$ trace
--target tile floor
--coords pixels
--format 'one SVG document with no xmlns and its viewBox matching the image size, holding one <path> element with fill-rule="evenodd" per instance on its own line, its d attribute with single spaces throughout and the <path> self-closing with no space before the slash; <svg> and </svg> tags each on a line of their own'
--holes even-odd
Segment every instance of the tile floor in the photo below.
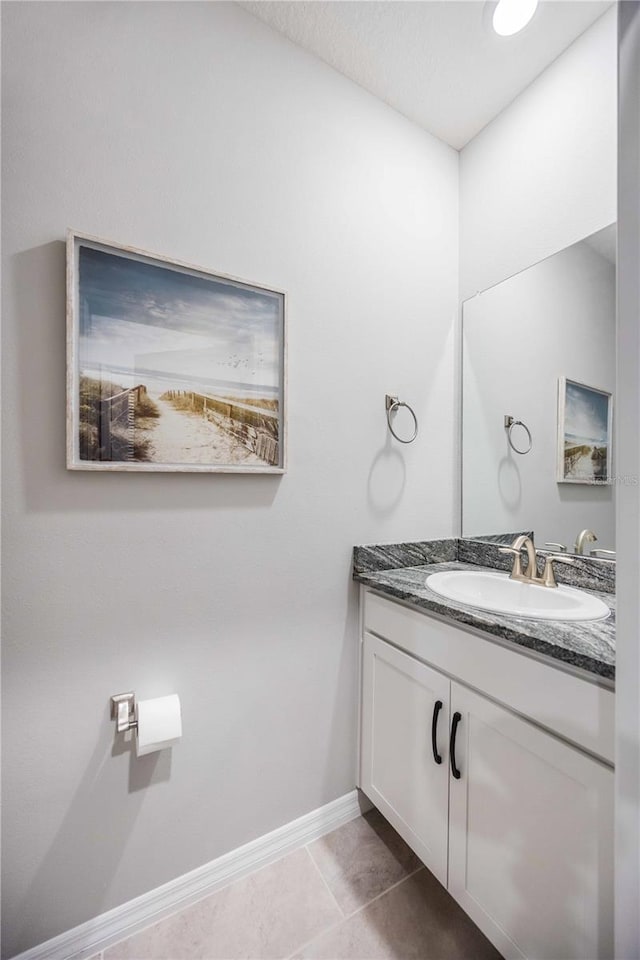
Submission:
<svg viewBox="0 0 640 960">
<path fill-rule="evenodd" d="M 104 951 L 102 960 L 282 960 L 483 960 L 501 960 L 498 953 L 378 812 L 373 810 L 322 838 L 122 942 Z"/>
</svg>

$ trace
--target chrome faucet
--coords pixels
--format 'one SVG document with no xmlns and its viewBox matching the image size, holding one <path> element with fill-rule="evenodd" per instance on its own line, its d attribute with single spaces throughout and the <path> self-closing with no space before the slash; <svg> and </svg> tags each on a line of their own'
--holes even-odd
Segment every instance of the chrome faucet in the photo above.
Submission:
<svg viewBox="0 0 640 960">
<path fill-rule="evenodd" d="M 579 555 L 584 555 L 584 546 L 585 542 L 594 542 L 598 539 L 595 533 L 589 529 L 583 529 L 577 537 L 574 547 L 574 552 Z"/>
<path fill-rule="evenodd" d="M 537 569 L 536 550 L 532 539 L 524 534 L 514 540 L 512 545 L 499 548 L 500 553 L 514 553 L 513 567 L 510 575 L 510 579 L 526 583 L 553 588 L 557 587 L 553 566 L 554 561 L 569 564 L 575 563 L 573 559 L 565 555 L 552 554 L 546 557 L 545 564 L 542 576 L 538 576 Z M 521 548 L 527 549 L 527 567 L 524 573 L 521 564 Z"/>
</svg>

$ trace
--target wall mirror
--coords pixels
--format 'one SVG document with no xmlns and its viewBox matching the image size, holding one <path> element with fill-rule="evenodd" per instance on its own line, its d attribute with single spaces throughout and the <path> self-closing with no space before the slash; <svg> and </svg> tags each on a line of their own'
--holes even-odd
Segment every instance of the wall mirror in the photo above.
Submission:
<svg viewBox="0 0 640 960">
<path fill-rule="evenodd" d="M 578 552 L 614 551 L 614 497 L 616 452 L 611 442 L 611 411 L 615 417 L 615 272 L 616 228 L 615 223 L 462 303 L 462 536 L 479 537 L 500 532 L 533 530 L 539 548 L 546 543 L 561 544 L 574 553 L 580 532 L 588 528 L 598 539 L 583 538 Z"/>
</svg>

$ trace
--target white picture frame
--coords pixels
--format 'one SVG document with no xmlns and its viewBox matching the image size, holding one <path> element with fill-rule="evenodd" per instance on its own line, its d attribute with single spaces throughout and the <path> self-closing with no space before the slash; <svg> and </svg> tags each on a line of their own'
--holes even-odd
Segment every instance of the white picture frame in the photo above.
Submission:
<svg viewBox="0 0 640 960">
<path fill-rule="evenodd" d="M 610 483 L 612 470 L 612 432 L 613 402 L 611 393 L 565 377 L 560 377 L 558 381 L 557 475 L 557 482 L 599 485 Z"/>
<path fill-rule="evenodd" d="M 67 234 L 67 468 L 73 470 L 164 472 L 285 473 L 286 466 L 286 292 L 138 249 L 69 230 Z"/>
</svg>

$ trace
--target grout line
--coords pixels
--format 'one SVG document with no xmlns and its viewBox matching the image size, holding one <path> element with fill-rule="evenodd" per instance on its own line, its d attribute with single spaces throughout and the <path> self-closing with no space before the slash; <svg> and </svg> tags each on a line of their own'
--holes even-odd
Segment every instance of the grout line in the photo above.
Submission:
<svg viewBox="0 0 640 960">
<path fill-rule="evenodd" d="M 339 903 L 335 895 L 331 889 L 320 867 L 313 857 L 313 855 L 309 849 L 309 844 L 305 848 L 314 866 L 322 880 L 323 883 L 337 907 L 343 918 L 347 918 L 347 915 Z"/>
<path fill-rule="evenodd" d="M 375 902 L 379 900 L 421 871 L 425 869 L 425 865 L 421 863 L 416 869 L 395 883 L 350 914 L 344 916 L 344 918 L 331 925 L 306 942 L 286 958 L 286 960 L 293 960 L 303 951 L 325 935 L 336 930 L 365 910 Z"/>
<path fill-rule="evenodd" d="M 421 863 L 417 868 L 376 896 L 348 916 L 352 917 L 361 912 L 375 902 L 383 897 L 388 893 L 393 890 L 425 868 L 424 864 Z"/>
</svg>

